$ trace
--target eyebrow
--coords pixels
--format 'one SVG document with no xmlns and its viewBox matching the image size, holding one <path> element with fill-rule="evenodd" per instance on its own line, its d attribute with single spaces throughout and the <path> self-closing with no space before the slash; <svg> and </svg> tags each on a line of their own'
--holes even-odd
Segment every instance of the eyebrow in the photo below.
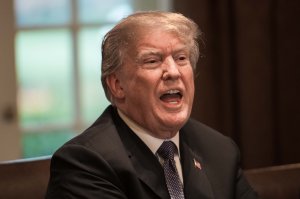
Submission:
<svg viewBox="0 0 300 199">
<path fill-rule="evenodd" d="M 165 53 L 162 50 L 154 48 L 149 48 L 147 49 L 148 48 L 144 49 L 137 53 L 137 54 L 136 58 L 139 59 L 145 56 L 152 55 L 157 56 L 161 56 Z M 172 51 L 172 54 L 175 54 L 181 52 L 187 52 L 187 53 L 189 52 L 189 48 L 186 46 L 182 46 L 184 47 L 181 47 Z"/>
<path fill-rule="evenodd" d="M 137 55 L 137 58 L 141 58 L 145 56 L 151 55 L 160 56 L 163 54 L 161 51 L 157 50 L 158 51 L 150 50 L 145 50 L 141 52 L 140 51 Z"/>
</svg>

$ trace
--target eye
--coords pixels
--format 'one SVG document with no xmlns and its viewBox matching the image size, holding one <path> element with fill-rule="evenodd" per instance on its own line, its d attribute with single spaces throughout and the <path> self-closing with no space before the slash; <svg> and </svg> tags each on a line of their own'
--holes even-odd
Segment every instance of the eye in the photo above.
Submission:
<svg viewBox="0 0 300 199">
<path fill-rule="evenodd" d="M 182 61 L 187 59 L 186 58 L 185 56 L 184 56 L 179 56 L 178 60 Z"/>
<path fill-rule="evenodd" d="M 186 65 L 187 64 L 189 60 L 187 56 L 185 54 L 181 54 L 177 56 L 176 55 L 175 59 L 178 65 Z"/>
<path fill-rule="evenodd" d="M 148 64 L 153 64 L 157 63 L 157 60 L 155 59 L 149 59 L 151 60 L 146 60 L 145 63 Z"/>
<path fill-rule="evenodd" d="M 162 63 L 161 58 L 157 57 L 152 57 L 148 58 L 145 58 L 143 61 L 143 67 L 146 68 L 152 69 L 158 67 L 161 63 L 161 61 Z"/>
</svg>

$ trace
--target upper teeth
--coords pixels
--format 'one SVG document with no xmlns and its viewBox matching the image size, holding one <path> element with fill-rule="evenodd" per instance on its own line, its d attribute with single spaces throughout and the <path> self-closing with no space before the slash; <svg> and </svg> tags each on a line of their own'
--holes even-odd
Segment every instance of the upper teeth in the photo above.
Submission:
<svg viewBox="0 0 300 199">
<path fill-rule="evenodd" d="M 178 90 L 170 90 L 166 92 L 169 94 L 175 94 L 181 92 Z"/>
</svg>

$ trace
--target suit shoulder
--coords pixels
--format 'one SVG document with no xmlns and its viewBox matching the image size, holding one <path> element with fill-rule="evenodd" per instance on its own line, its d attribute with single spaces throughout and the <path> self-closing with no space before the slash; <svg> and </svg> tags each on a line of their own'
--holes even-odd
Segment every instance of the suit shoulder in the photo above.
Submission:
<svg viewBox="0 0 300 199">
<path fill-rule="evenodd" d="M 224 135 L 210 127 L 200 122 L 193 119 L 190 119 L 182 129 L 181 132 L 181 136 L 188 144 L 189 145 L 194 146 L 198 146 L 202 148 L 209 149 L 216 152 L 217 153 L 224 151 L 230 151 L 235 153 L 239 151 L 236 145 L 232 139 L 227 136 Z"/>
<path fill-rule="evenodd" d="M 111 137 L 118 137 L 116 128 L 112 117 L 111 112 L 112 107 L 108 107 L 102 114 L 92 125 L 80 134 L 76 136 L 65 144 L 66 145 L 81 145 L 85 147 L 94 147 L 94 145 L 101 145 L 101 142 L 105 142 L 102 144 L 106 144 L 107 140 L 113 139 L 113 140 L 114 140 L 118 138 L 112 139 L 114 138 Z"/>
<path fill-rule="evenodd" d="M 216 130 L 194 119 L 189 119 L 188 121 L 183 128 L 183 131 L 185 131 L 190 134 L 196 136 L 204 136 L 208 138 L 219 139 L 228 139 L 228 137 L 222 134 Z"/>
</svg>

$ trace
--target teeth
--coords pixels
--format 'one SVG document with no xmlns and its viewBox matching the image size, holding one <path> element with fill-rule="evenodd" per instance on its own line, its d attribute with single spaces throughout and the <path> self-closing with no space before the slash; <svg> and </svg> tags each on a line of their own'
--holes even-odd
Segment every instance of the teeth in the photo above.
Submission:
<svg viewBox="0 0 300 199">
<path fill-rule="evenodd" d="M 175 94 L 181 92 L 178 90 L 171 90 L 167 91 L 167 94 Z"/>
</svg>

